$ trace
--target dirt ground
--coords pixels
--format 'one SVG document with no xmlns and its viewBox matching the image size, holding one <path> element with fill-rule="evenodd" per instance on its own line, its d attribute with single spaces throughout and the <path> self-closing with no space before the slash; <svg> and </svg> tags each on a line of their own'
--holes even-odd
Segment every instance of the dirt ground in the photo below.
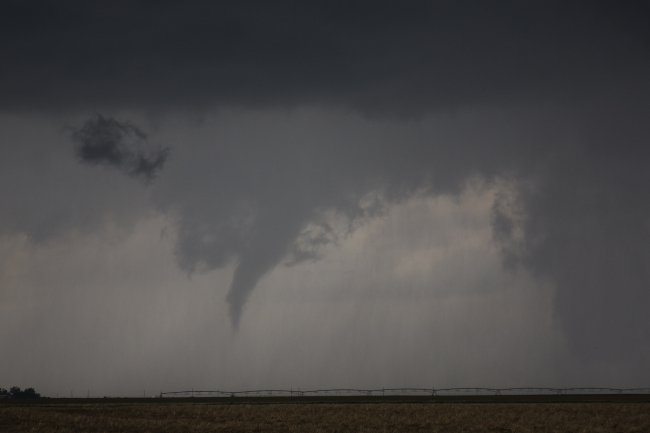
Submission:
<svg viewBox="0 0 650 433">
<path fill-rule="evenodd" d="M 393 403 L 389 402 L 369 403 L 265 403 L 261 404 L 241 403 L 155 403 L 112 402 L 84 404 L 0 404 L 0 432 L 137 432 L 141 433 L 202 432 L 650 432 L 650 403 L 587 402 L 577 403 L 461 403 L 419 402 Z"/>
</svg>

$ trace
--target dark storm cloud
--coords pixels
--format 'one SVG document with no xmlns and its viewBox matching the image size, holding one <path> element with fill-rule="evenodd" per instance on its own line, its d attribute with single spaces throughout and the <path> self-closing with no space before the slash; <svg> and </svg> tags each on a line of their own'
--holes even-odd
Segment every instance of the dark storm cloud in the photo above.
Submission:
<svg viewBox="0 0 650 433">
<path fill-rule="evenodd" d="M 592 92 L 614 75 L 643 77 L 648 65 L 647 5 L 640 2 L 483 1 L 405 2 L 355 1 L 268 2 L 248 1 L 137 2 L 120 1 L 107 3 L 70 1 L 4 2 L 0 8 L 0 56 L 4 62 L 0 77 L 0 108 L 5 110 L 68 109 L 103 106 L 139 108 L 207 107 L 224 104 L 270 106 L 310 103 L 349 106 L 376 113 L 419 113 L 425 110 L 468 103 L 552 98 L 573 99 Z"/>
<path fill-rule="evenodd" d="M 133 177 L 140 177 L 148 181 L 152 180 L 163 167 L 169 154 L 169 148 L 154 148 L 147 143 L 147 135 L 135 126 L 127 122 L 121 123 L 112 118 L 106 118 L 101 115 L 86 121 L 82 127 L 72 131 L 72 138 L 76 143 L 75 152 L 80 161 L 86 164 L 113 167 Z"/>
<path fill-rule="evenodd" d="M 215 269 L 233 261 L 238 263 L 228 297 L 233 324 L 238 324 L 245 301 L 261 277 L 291 252 L 297 261 L 316 257 L 319 243 L 331 242 L 327 232 L 306 234 L 320 210 L 334 208 L 356 220 L 374 212 L 359 201 L 370 191 L 382 190 L 387 201 L 397 201 L 423 187 L 432 193 L 457 191 L 463 179 L 478 173 L 488 179 L 506 175 L 519 183 L 518 193 L 496 204 L 494 218 L 495 238 L 502 243 L 509 266 L 521 265 L 557 286 L 556 311 L 575 350 L 587 359 L 598 349 L 607 352 L 600 358 L 625 357 L 648 349 L 649 316 L 642 309 L 650 297 L 648 179 L 650 36 L 648 5 L 642 2 L 484 1 L 415 2 L 338 1 L 284 2 L 241 1 L 231 2 L 15 2 L 0 5 L 0 109 L 8 112 L 111 109 L 173 110 L 218 107 L 268 108 L 309 106 L 341 108 L 388 119 L 419 117 L 435 110 L 452 113 L 447 121 L 409 136 L 408 128 L 395 127 L 383 137 L 337 120 L 341 133 L 323 127 L 318 136 L 251 133 L 246 123 L 201 156 L 178 161 L 175 181 L 163 181 L 156 191 L 158 206 L 180 212 L 177 256 L 183 269 Z M 109 144 L 99 160 L 109 165 L 120 158 Z M 468 107 L 484 107 L 481 116 L 452 118 Z M 255 128 L 274 130 L 262 120 Z"/>
</svg>

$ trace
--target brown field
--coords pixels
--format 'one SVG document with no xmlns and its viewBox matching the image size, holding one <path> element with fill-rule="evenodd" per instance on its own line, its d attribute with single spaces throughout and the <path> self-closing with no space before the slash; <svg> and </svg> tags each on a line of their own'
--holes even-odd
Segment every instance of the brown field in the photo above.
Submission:
<svg viewBox="0 0 650 433">
<path fill-rule="evenodd" d="M 650 404 L 641 402 L 563 402 L 523 403 L 391 402 L 271 403 L 257 404 L 246 402 L 238 404 L 206 402 L 157 402 L 117 403 L 113 400 L 107 403 L 29 404 L 0 404 L 0 432 L 150 432 L 154 433 L 177 432 L 497 432 L 650 432 Z"/>
</svg>

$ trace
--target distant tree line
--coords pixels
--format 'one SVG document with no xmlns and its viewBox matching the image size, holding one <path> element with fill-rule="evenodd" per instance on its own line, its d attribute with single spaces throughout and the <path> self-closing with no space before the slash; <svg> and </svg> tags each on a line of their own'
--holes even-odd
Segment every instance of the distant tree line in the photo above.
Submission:
<svg viewBox="0 0 650 433">
<path fill-rule="evenodd" d="M 18 387 L 11 387 L 9 391 L 3 388 L 0 388 L 0 398 L 28 399 L 41 398 L 40 394 L 35 392 L 34 388 L 27 388 L 24 390 L 22 390 Z"/>
</svg>

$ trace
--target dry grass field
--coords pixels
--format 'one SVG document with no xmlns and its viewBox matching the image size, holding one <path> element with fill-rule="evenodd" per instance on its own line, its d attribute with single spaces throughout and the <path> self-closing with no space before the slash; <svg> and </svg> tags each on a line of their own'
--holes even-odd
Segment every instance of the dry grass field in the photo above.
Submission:
<svg viewBox="0 0 650 433">
<path fill-rule="evenodd" d="M 187 432 L 609 432 L 650 432 L 650 404 L 644 403 L 438 403 L 276 404 L 231 404 L 185 403 L 151 404 L 143 403 L 111 404 L 0 405 L 0 432 L 111 432 L 168 433 Z"/>
</svg>

